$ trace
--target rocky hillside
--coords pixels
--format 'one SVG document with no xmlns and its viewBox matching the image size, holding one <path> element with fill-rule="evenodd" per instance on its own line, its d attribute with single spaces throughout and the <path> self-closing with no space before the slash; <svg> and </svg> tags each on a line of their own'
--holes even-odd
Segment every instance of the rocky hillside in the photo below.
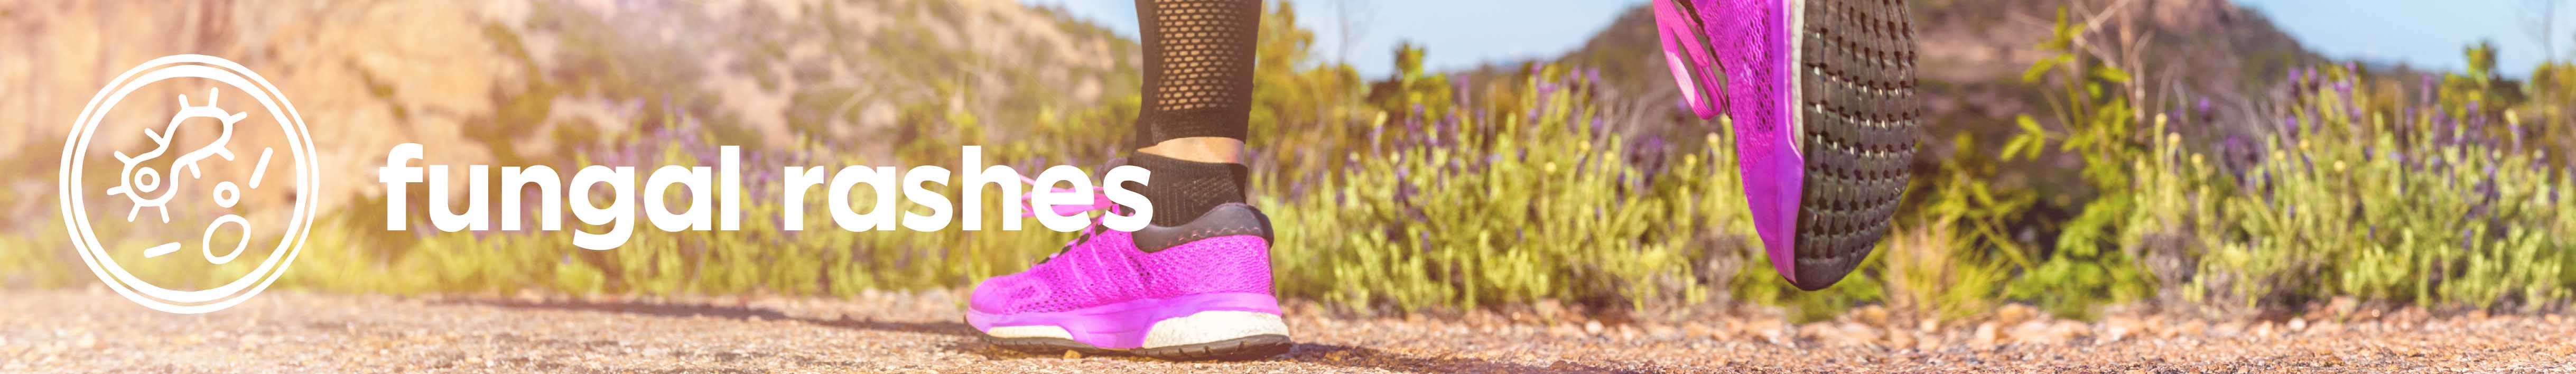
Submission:
<svg viewBox="0 0 2576 374">
<path fill-rule="evenodd" d="M 0 97 L 1 173 L 42 177 L 0 179 L 0 213 L 51 212 L 54 175 L 65 133 L 89 97 L 118 73 L 158 56 L 183 53 L 218 55 L 256 69 L 285 92 L 312 129 L 322 175 L 337 181 L 366 181 L 391 145 L 410 141 L 429 145 L 427 159 L 441 164 L 569 164 L 586 149 L 631 145 L 677 117 L 729 144 L 773 147 L 816 144 L 853 157 L 885 157 L 905 135 L 908 123 L 946 121 L 948 113 L 972 113 L 985 123 L 1028 124 L 1051 108 L 1079 107 L 1132 93 L 1135 46 L 1105 30 L 1007 0 L 556 1 L 502 2 L 419 1 L 327 2 L 242 0 L 179 3 L 0 1 L 0 85 L 12 93 Z M 378 193 L 370 183 L 334 182 L 319 190 L 326 205 Z M 0 221 L 2 231 L 44 219 Z"/>
</svg>

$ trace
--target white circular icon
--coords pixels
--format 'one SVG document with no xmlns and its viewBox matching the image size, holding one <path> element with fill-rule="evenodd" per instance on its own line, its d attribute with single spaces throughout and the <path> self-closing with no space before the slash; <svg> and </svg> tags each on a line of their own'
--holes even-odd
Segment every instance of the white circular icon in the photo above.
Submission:
<svg viewBox="0 0 2576 374">
<path fill-rule="evenodd" d="M 80 114 L 66 142 L 59 181 L 66 226 L 82 259 L 110 288 L 136 303 L 164 312 L 192 314 L 221 310 L 248 300 L 279 278 L 301 249 L 315 212 L 306 195 L 318 190 L 310 135 L 299 115 L 281 92 L 259 75 L 238 64 L 219 57 L 189 54 L 156 58 L 118 76 L 92 98 Z M 228 265 L 251 248 L 253 229 L 279 229 L 274 249 L 243 276 L 207 289 L 169 289 L 136 276 L 110 255 L 119 251 L 139 251 L 141 259 L 174 254 L 181 256 L 155 261 L 178 261 L 197 256 L 208 266 Z M 202 233 L 139 249 L 109 246 L 131 242 L 132 237 L 103 244 L 85 198 L 94 194 L 116 197 L 95 208 L 110 212 L 95 219 L 141 225 L 173 224 L 169 205 L 173 200 L 212 201 L 225 213 L 204 226 Z M 162 126 L 144 125 L 139 133 L 99 133 L 105 119 L 129 94 L 158 82 L 189 78 L 217 83 L 202 97 L 178 94 L 179 110 Z M 105 187 L 83 186 L 94 139 L 137 136 L 149 141 L 155 148 L 139 153 L 113 152 L 117 184 Z M 283 228 L 265 228 L 230 210 L 245 199 L 246 190 L 255 191 L 289 187 L 290 195 L 291 209 L 278 223 Z M 274 121 L 284 147 L 232 148 L 236 133 L 237 125 L 256 113 Z M 214 163 L 250 163 L 247 181 L 212 181 L 203 164 Z M 207 138 L 198 132 L 214 132 L 207 145 L 186 149 L 178 148 L 184 123 L 191 140 Z M 231 245 L 216 245 L 223 229 L 242 233 Z M 184 190 L 212 185 L 210 194 L 181 196 Z M 221 97 L 226 87 L 248 95 L 250 100 Z M 246 108 L 255 103 L 261 110 L 241 111 L 227 109 L 225 105 Z M 200 248 L 196 251 L 180 251 L 190 243 Z M 208 130 L 207 119 L 220 126 Z"/>
</svg>

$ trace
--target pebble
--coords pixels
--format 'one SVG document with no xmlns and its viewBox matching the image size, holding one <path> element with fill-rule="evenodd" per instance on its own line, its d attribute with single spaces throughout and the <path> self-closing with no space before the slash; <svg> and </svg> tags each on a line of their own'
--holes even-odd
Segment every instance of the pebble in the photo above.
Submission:
<svg viewBox="0 0 2576 374">
<path fill-rule="evenodd" d="M 1569 324 L 1554 324 L 1547 331 L 1552 337 L 1561 338 L 1566 338 L 1576 336 L 1581 331 Z"/>
<path fill-rule="evenodd" d="M 1890 311 L 1885 307 L 1878 305 L 1868 305 L 1860 308 L 1853 313 L 1861 323 L 1871 326 L 1892 326 L 1890 323 Z"/>
<path fill-rule="evenodd" d="M 1996 322 L 1989 321 L 1979 324 L 1975 329 L 1969 341 L 1969 345 L 1975 348 L 1982 349 L 1990 349 L 2002 343 L 2001 337 L 2000 325 Z"/>
<path fill-rule="evenodd" d="M 2092 337 L 2093 333 L 2091 325 L 2077 321 L 2069 320 L 2058 320 L 2051 324 L 2049 333 L 2062 339 L 2066 342 L 2072 342 L 2087 338 Z"/>
<path fill-rule="evenodd" d="M 2242 322 L 2231 321 L 2220 323 L 2211 329 L 2210 334 L 2217 337 L 2236 337 L 2244 333 L 2246 327 Z"/>
<path fill-rule="evenodd" d="M 2348 320 L 2353 316 L 2358 309 L 2359 304 L 2356 298 L 2349 296 L 2339 296 L 2331 299 L 2326 309 L 2338 320 Z"/>
<path fill-rule="evenodd" d="M 1552 299 L 1538 301 L 1533 309 L 1538 318 L 1550 318 L 1548 319 L 1558 318 L 1564 310 L 1560 301 Z"/>
<path fill-rule="evenodd" d="M 2315 334 L 2331 334 L 2344 332 L 2347 328 L 2343 323 L 2331 321 L 2321 322 L 2309 327 L 2308 332 Z"/>
<path fill-rule="evenodd" d="M 1693 321 L 1684 324 L 1682 331 L 1686 336 L 1695 337 L 1703 337 L 1716 340 L 1724 340 L 1728 338 L 1720 330 L 1711 328 L 1706 324 L 1697 321 Z"/>
<path fill-rule="evenodd" d="M 2064 344 L 2083 334 L 2079 329 L 2082 324 L 2070 321 L 2059 321 L 2063 323 L 2053 323 L 2036 320 L 2022 322 L 2012 327 L 2005 335 L 2006 342 L 2051 345 Z"/>
<path fill-rule="evenodd" d="M 1852 347 L 1872 345 L 1881 340 L 1880 329 L 1872 326 L 1858 323 L 1843 323 L 1835 331 L 1839 341 L 1834 345 Z"/>
<path fill-rule="evenodd" d="M 2005 325 L 2015 325 L 2025 321 L 2031 320 L 2039 316 L 2039 312 L 2034 308 L 2030 306 L 2022 304 L 2008 304 L 1997 310 L 1995 317 L 1995 322 Z"/>
<path fill-rule="evenodd" d="M 2105 344 L 2119 341 L 2127 338 L 2141 329 L 2141 323 L 2137 319 L 2123 316 L 2115 316 L 2103 319 L 2100 339 L 2096 340 L 2098 344 Z"/>
<path fill-rule="evenodd" d="M 2167 330 L 2172 332 L 2163 335 L 2163 337 L 2170 338 L 2176 336 L 2201 336 L 2207 333 L 2209 326 L 2207 322 L 2195 319 L 2182 323 L 2178 328 Z"/>
<path fill-rule="evenodd" d="M 1758 327 L 1753 333 L 1756 336 L 1762 337 L 1764 341 L 1777 345 L 1784 346 L 1795 346 L 1793 338 L 1787 330 L 1787 328 L 1777 321 L 1767 321 L 1754 325 Z"/>
<path fill-rule="evenodd" d="M 1661 325 L 1655 325 L 1648 328 L 1648 336 L 1658 340 L 1670 340 L 1679 338 L 1683 335 L 1681 331 L 1669 326 Z"/>
<path fill-rule="evenodd" d="M 1945 332 L 1933 333 L 1935 332 L 1922 332 L 1916 334 L 1914 347 L 1919 351 L 1923 351 L 1927 352 L 1936 350 L 1948 344 L 1957 340 L 1953 333 Z"/>
</svg>

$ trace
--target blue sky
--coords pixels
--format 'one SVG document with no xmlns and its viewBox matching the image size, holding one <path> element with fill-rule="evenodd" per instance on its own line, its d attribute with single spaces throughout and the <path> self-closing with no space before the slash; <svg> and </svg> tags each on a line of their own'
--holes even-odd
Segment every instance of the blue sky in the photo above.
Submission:
<svg viewBox="0 0 2576 374">
<path fill-rule="evenodd" d="M 2523 76 L 2542 60 L 2540 43 L 2525 31 L 2522 15 L 2528 13 L 2521 0 L 2239 0 L 2240 4 L 2262 12 L 2309 47 L 2334 57 L 2405 63 L 2440 70 L 2454 70 L 2466 67 L 2460 51 L 2469 43 L 2482 39 L 2494 41 L 2499 47 L 2499 65 L 2508 75 Z M 2576 36 L 2576 0 L 2560 5 L 2556 34 L 2561 56 L 2569 54 L 2571 36 Z"/>
<path fill-rule="evenodd" d="M 1349 4 L 1364 24 L 1344 56 L 1367 74 L 1381 77 L 1389 67 L 1391 48 L 1398 40 L 1411 40 L 1431 47 L 1426 63 L 1434 70 L 1461 69 L 1487 62 L 1505 62 L 1556 55 L 1576 47 L 1626 9 L 1643 0 L 1307 0 L 1294 3 L 1304 27 L 1317 32 L 1320 48 L 1328 57 L 1341 50 L 1335 4 Z M 2465 66 L 2459 52 L 2467 43 L 2486 38 L 2501 46 L 2501 64 L 2509 75 L 2523 75 L 2540 60 L 2538 43 L 2522 29 L 2523 0 L 2237 0 L 2240 4 L 2264 13 L 2311 48 L 2335 57 L 2406 63 L 2430 69 L 2455 70 Z M 1131 36 L 1135 34 L 1134 0 L 1020 0 L 1025 3 L 1058 5 Z M 2559 42 L 2563 55 L 2576 32 L 2576 1 L 2568 1 L 2560 10 Z"/>
</svg>

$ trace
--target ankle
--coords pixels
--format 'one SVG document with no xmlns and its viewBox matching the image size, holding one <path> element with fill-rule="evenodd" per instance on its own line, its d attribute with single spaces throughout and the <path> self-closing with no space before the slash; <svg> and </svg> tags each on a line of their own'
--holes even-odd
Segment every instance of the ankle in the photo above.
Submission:
<svg viewBox="0 0 2576 374">
<path fill-rule="evenodd" d="M 1219 137 L 1191 137 L 1167 140 L 1137 150 L 1138 153 L 1155 155 L 1180 160 L 1205 163 L 1219 163 L 1242 164 L 1244 142 L 1238 139 Z"/>
<path fill-rule="evenodd" d="M 1193 161 L 1150 153 L 1138 153 L 1127 160 L 1126 165 L 1142 167 L 1152 172 L 1146 185 L 1132 189 L 1152 203 L 1154 210 L 1151 224 L 1155 226 L 1175 226 L 1184 225 L 1220 205 L 1246 202 L 1245 189 L 1248 179 L 1248 169 L 1241 163 Z"/>
</svg>

